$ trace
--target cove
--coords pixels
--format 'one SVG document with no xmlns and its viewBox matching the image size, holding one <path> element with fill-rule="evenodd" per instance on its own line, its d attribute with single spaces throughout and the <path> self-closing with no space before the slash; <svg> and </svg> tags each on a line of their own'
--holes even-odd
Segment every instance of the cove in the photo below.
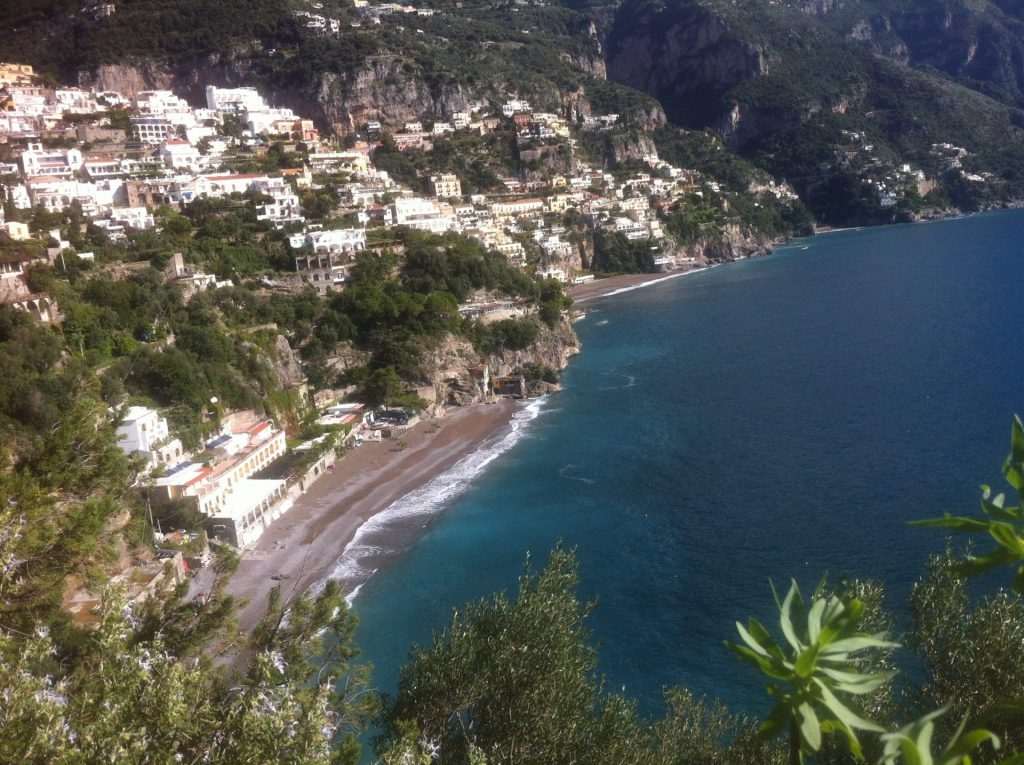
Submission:
<svg viewBox="0 0 1024 765">
<path fill-rule="evenodd" d="M 353 604 L 361 620 L 357 641 L 374 670 L 374 684 L 391 693 L 411 645 L 446 625 L 453 607 L 514 585 L 528 551 L 539 566 L 558 539 L 578 549 L 583 574 L 582 597 L 599 599 L 590 623 L 609 684 L 638 699 L 644 712 L 658 713 L 664 686 L 679 685 L 721 698 L 737 711 L 765 712 L 759 680 L 727 654 L 721 640 L 735 638 L 734 620 L 774 613 L 768 579 L 785 584 L 791 576 L 810 589 L 823 574 L 871 577 L 885 582 L 890 604 L 901 607 L 930 554 L 946 545 L 941 531 L 908 528 L 905 521 L 949 511 L 974 512 L 980 483 L 1002 484 L 999 466 L 1008 449 L 1011 416 L 1024 409 L 1024 211 L 1010 211 L 932 223 L 833 233 L 788 244 L 769 257 L 726 265 L 586 304 L 587 316 L 576 324 L 584 350 L 564 374 L 565 391 L 544 401 L 513 447 L 491 462 L 405 552 L 364 584 Z"/>
</svg>

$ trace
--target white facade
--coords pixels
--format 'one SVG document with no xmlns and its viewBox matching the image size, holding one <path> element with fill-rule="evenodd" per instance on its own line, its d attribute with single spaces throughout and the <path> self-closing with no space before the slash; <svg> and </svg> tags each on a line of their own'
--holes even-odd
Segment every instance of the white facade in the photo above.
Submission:
<svg viewBox="0 0 1024 765">
<path fill-rule="evenodd" d="M 206 98 L 207 106 L 210 110 L 235 114 L 241 114 L 247 112 L 258 112 L 267 110 L 267 104 L 257 90 L 251 87 L 229 88 L 221 88 L 211 85 L 206 87 Z"/>
<path fill-rule="evenodd" d="M 168 90 L 150 90 L 137 93 L 134 100 L 138 113 L 143 116 L 161 116 L 171 113 L 189 112 L 190 108 L 187 102 Z"/>
<path fill-rule="evenodd" d="M 455 228 L 454 215 L 445 213 L 435 200 L 416 197 L 396 199 L 393 206 L 395 225 L 403 225 L 438 233 Z"/>
<path fill-rule="evenodd" d="M 461 182 L 455 174 L 449 173 L 431 176 L 430 181 L 434 195 L 439 198 L 449 198 L 462 196 Z"/>
<path fill-rule="evenodd" d="M 366 231 L 362 229 L 333 229 L 335 230 L 315 231 L 292 235 L 290 239 L 290 245 L 296 249 L 306 246 L 311 246 L 316 253 L 338 253 L 349 252 L 354 253 L 366 249 Z"/>
<path fill-rule="evenodd" d="M 139 454 L 146 462 L 148 467 L 154 467 L 161 464 L 168 464 L 182 458 L 182 445 L 179 439 L 170 439 L 166 420 L 155 411 L 146 407 L 132 406 L 124 414 L 121 424 L 117 429 L 118 446 L 128 456 Z"/>
<path fill-rule="evenodd" d="M 139 141 L 155 145 L 177 137 L 177 129 L 174 123 L 164 117 L 131 117 L 132 129 Z"/>
<path fill-rule="evenodd" d="M 69 149 L 47 150 L 37 143 L 31 143 L 21 155 L 22 168 L 26 177 L 41 176 L 54 176 L 67 177 L 72 175 L 83 166 L 83 154 L 77 149 Z"/>
<path fill-rule="evenodd" d="M 155 481 L 154 495 L 170 499 L 190 498 L 200 512 L 208 517 L 207 528 L 210 536 L 243 548 L 258 539 L 268 525 L 290 506 L 284 497 L 285 486 L 282 480 L 252 479 L 253 475 L 284 454 L 287 445 L 284 432 L 275 428 L 270 420 L 264 420 L 244 430 L 223 433 L 206 444 L 206 450 L 217 456 L 205 463 L 183 462 L 168 469 L 167 474 Z"/>
</svg>

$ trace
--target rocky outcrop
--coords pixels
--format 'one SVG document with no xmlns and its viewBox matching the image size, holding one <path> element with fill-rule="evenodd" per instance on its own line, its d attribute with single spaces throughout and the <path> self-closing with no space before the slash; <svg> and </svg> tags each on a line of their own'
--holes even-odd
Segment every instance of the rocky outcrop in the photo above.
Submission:
<svg viewBox="0 0 1024 765">
<path fill-rule="evenodd" d="M 305 381 L 304 373 L 287 339 L 283 335 L 277 334 L 269 355 L 272 370 L 282 388 L 295 388 L 304 385 Z"/>
<path fill-rule="evenodd" d="M 326 121 L 336 133 L 345 134 L 358 130 L 368 121 L 375 120 L 396 126 L 426 116 L 448 118 L 452 113 L 467 110 L 471 96 L 458 83 L 446 83 L 430 87 L 410 62 L 399 56 L 377 56 L 366 60 L 362 66 L 342 74 L 324 73 L 316 86 L 315 99 Z"/>
<path fill-rule="evenodd" d="M 556 370 L 563 370 L 568 364 L 570 359 L 580 352 L 579 340 L 572 326 L 565 320 L 552 329 L 541 323 L 541 332 L 534 344 L 526 350 L 504 350 L 500 353 L 486 357 L 485 361 L 489 366 L 492 375 L 503 376 L 516 373 L 526 365 L 531 364 L 550 367 Z"/>
<path fill-rule="evenodd" d="M 609 149 L 610 157 L 614 164 L 620 164 L 628 160 L 641 161 L 647 156 L 657 156 L 657 150 L 654 140 L 648 135 L 644 133 L 631 132 L 622 134 L 616 134 L 611 137 Z"/>
<path fill-rule="evenodd" d="M 252 84 L 251 58 L 252 50 L 245 48 L 237 48 L 209 55 L 170 62 L 157 59 L 144 59 L 116 64 L 104 64 L 93 69 L 79 72 L 78 78 L 80 86 L 116 91 L 131 98 L 141 90 L 161 89 L 171 89 L 194 104 L 205 104 L 205 86 L 211 84 L 223 87 L 231 87 Z"/>
<path fill-rule="evenodd" d="M 666 253 L 675 257 L 679 260 L 690 259 L 700 265 L 726 262 L 768 254 L 777 242 L 770 237 L 747 227 L 735 223 L 724 225 L 686 244 L 672 245 L 667 248 Z"/>
<path fill-rule="evenodd" d="M 512 375 L 521 371 L 525 365 L 533 364 L 560 370 L 566 367 L 570 358 L 580 352 L 580 346 L 574 330 L 566 320 L 553 329 L 543 324 L 537 341 L 529 349 L 513 351 L 507 350 L 495 355 L 481 356 L 467 339 L 450 335 L 422 356 L 421 363 L 424 374 L 424 384 L 416 390 L 428 403 L 428 413 L 438 417 L 449 406 L 462 406 L 480 402 L 486 397 L 480 377 L 473 372 L 481 365 L 487 365 L 491 377 Z M 547 386 L 542 393 L 558 386 Z"/>
</svg>

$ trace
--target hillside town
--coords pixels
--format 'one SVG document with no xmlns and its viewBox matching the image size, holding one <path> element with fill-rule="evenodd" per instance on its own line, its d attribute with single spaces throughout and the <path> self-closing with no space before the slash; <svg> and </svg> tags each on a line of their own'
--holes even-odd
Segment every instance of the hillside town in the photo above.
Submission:
<svg viewBox="0 0 1024 765">
<path fill-rule="evenodd" d="M 391 126 L 369 121 L 360 137 L 345 148 L 320 134 L 312 122 L 289 109 L 271 106 L 255 88 L 206 87 L 206 104 L 196 107 L 168 90 L 141 91 L 132 96 L 70 88 L 45 88 L 34 84 L 30 66 L 2 65 L 3 103 L 0 120 L 4 162 L 0 163 L 4 213 L 3 230 L 12 240 L 46 237 L 48 258 L 91 258 L 48 232 L 32 231 L 24 220 L 33 208 L 56 214 L 73 208 L 114 242 L 123 241 L 128 232 L 154 229 L 156 209 L 184 207 L 199 199 L 246 197 L 256 201 L 258 219 L 288 232 L 294 259 L 294 276 L 275 275 L 277 284 L 309 285 L 322 295 L 344 288 L 347 267 L 370 239 L 395 226 L 464 234 L 505 255 L 509 262 L 571 285 L 594 278 L 562 220 L 572 210 L 588 228 L 618 232 L 630 241 L 649 242 L 659 271 L 682 265 L 667 246 L 659 214 L 687 195 L 718 192 L 717 184 L 648 154 L 642 158 L 646 169 L 621 179 L 574 157 L 573 170 L 530 182 L 502 176 L 502 193 L 463 194 L 461 178 L 449 172 L 429 176 L 429 193 L 417 193 L 373 166 L 374 152 L 386 138 L 400 150 L 430 150 L 433 138 L 458 131 L 482 136 L 502 126 L 514 126 L 520 161 L 537 160 L 565 146 L 571 153 L 579 131 L 600 131 L 615 124 L 617 115 L 601 115 L 572 126 L 559 115 L 532 110 L 528 102 L 516 100 L 450 115 L 447 120 Z M 300 204 L 302 191 L 322 188 L 330 183 L 340 196 L 339 205 L 313 220 Z M 4 301 L 19 304 L 45 322 L 57 315 L 42 297 L 17 293 L 15 280 L 5 284 Z M 272 148 L 283 153 L 287 167 L 261 172 L 233 171 L 241 163 L 258 165 Z M 218 286 L 212 276 L 188 272 L 187 267 L 177 274 L 201 288 Z M 19 264 L 4 264 L 5 277 L 17 277 Z M 790 190 L 778 186 L 772 193 L 790 195 Z"/>
</svg>

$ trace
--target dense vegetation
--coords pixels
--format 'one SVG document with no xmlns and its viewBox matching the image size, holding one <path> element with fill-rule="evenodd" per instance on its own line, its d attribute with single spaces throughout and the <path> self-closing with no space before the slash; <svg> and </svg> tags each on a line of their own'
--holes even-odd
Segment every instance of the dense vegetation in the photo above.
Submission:
<svg viewBox="0 0 1024 765">
<path fill-rule="evenodd" d="M 956 763 L 1020 763 L 1024 737 L 1020 707 L 1024 694 L 1024 573 L 1024 543 L 1016 527 L 1024 511 L 984 489 L 981 517 L 944 517 L 921 524 L 983 535 L 989 550 L 934 556 L 910 598 L 910 623 L 898 643 L 880 584 L 841 581 L 803 598 L 795 582 L 778 602 L 778 629 L 749 620 L 729 648 L 766 676 L 772 708 L 760 724 L 680 688 L 666 690 L 666 713 L 657 720 L 640 717 L 632 700 L 607 689 L 596 669 L 596 650 L 585 622 L 596 604 L 580 602 L 575 593 L 580 574 L 573 552 L 557 548 L 539 573 L 528 563 L 514 598 L 502 593 L 454 612 L 450 626 L 411 654 L 395 696 L 379 706 L 351 644 L 354 621 L 335 584 L 284 609 L 278 590 L 272 592 L 267 617 L 247 641 L 230 631 L 232 603 L 223 588 L 234 566 L 230 555 L 217 561 L 217 580 L 206 601 L 184 601 L 182 591 L 126 609 L 116 590 L 107 595 L 96 631 L 82 631 L 67 624 L 49 583 L 74 571 L 110 542 L 109 517 L 117 512 L 116 463 L 125 463 L 88 403 L 95 393 L 84 391 L 74 417 L 0 477 L 5 496 L 0 537 L 0 676 L 6 689 L 0 700 L 2 761 L 75 763 L 109 759 L 128 762 L 356 762 L 356 734 L 379 708 L 376 748 L 381 763 L 626 763 L 668 765 L 697 762 L 754 765 L 813 762 Z M 246 647 L 247 665 L 231 679 L 212 669 L 203 647 L 212 643 L 218 649 Z M 1015 492 L 1024 487 L 1024 427 L 1017 421 L 1004 473 Z M 1013 589 L 971 595 L 966 577 L 1013 566 Z M 327 628 L 327 643 L 313 638 Z"/>
</svg>

